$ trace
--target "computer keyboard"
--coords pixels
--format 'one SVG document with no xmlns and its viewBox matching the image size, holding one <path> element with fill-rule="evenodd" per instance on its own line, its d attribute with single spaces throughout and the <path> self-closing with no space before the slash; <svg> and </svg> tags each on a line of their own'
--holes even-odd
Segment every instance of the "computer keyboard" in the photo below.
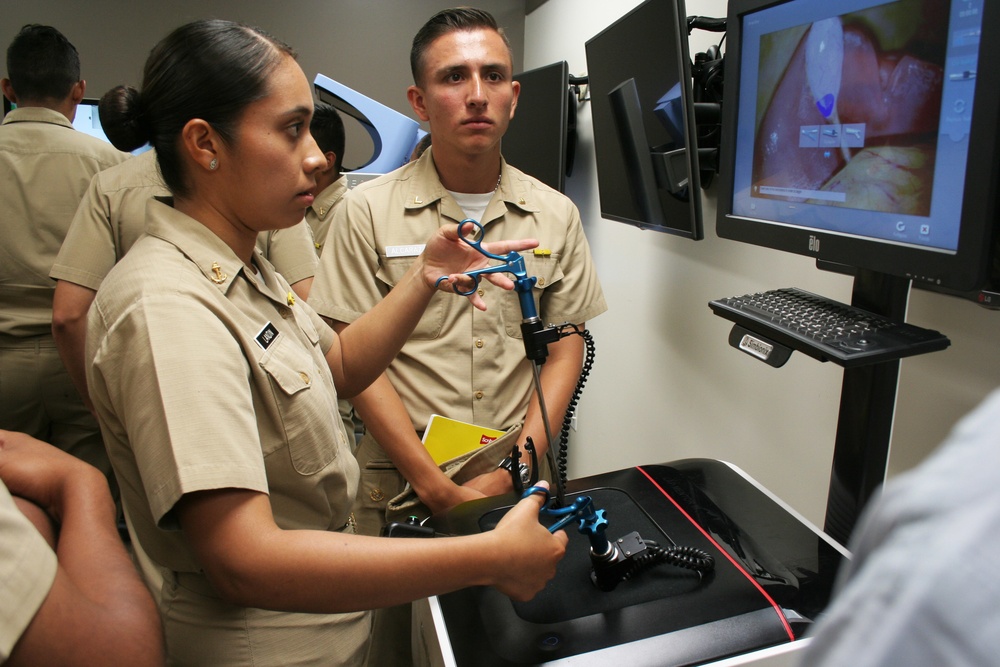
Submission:
<svg viewBox="0 0 1000 667">
<path fill-rule="evenodd" d="M 714 300 L 708 304 L 715 313 L 766 339 L 786 346 L 823 361 L 832 361 L 846 367 L 890 361 L 909 356 L 941 350 L 950 345 L 950 340 L 939 332 L 892 320 L 846 304 L 796 288 L 784 288 L 760 293 Z"/>
</svg>

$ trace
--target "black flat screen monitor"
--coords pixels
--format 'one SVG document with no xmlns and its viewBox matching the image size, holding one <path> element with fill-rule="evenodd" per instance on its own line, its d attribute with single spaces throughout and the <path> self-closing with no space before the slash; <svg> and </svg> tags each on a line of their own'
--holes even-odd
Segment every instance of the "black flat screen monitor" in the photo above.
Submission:
<svg viewBox="0 0 1000 667">
<path fill-rule="evenodd" d="M 516 111 L 502 142 L 503 156 L 509 164 L 540 180 L 560 192 L 564 191 L 565 178 L 569 173 L 575 142 L 575 104 L 571 106 L 568 65 L 563 61 L 516 74 L 513 79 L 521 85 Z"/>
<path fill-rule="evenodd" d="M 1000 4 L 984 0 L 731 0 L 729 7 L 717 228 L 718 236 L 814 257 L 819 261 L 909 279 L 913 284 L 976 290 L 984 277 L 997 210 L 998 158 L 998 122 L 1000 106 Z"/>
<path fill-rule="evenodd" d="M 585 43 L 601 211 L 604 218 L 697 240 L 703 238 L 701 191 L 686 14 L 684 0 L 647 0 Z"/>
</svg>

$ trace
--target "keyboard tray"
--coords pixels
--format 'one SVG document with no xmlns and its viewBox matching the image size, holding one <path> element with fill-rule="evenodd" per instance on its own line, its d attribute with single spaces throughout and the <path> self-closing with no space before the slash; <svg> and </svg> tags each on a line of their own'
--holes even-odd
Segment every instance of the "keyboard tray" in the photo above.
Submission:
<svg viewBox="0 0 1000 667">
<path fill-rule="evenodd" d="M 770 291 L 709 301 L 709 306 L 716 315 L 730 320 L 753 333 L 822 361 L 831 361 L 845 367 L 850 367 L 885 362 L 944 349 L 950 345 L 950 340 L 940 332 L 889 319 L 850 305 L 796 288 L 783 288 Z"/>
</svg>

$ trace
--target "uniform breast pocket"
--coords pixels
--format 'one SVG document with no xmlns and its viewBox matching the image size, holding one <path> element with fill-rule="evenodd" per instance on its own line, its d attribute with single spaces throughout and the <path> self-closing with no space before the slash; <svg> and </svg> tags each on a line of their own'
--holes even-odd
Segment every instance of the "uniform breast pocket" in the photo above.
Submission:
<svg viewBox="0 0 1000 667">
<path fill-rule="evenodd" d="M 554 254 L 544 257 L 524 256 L 526 274 L 537 278 L 532 292 L 536 310 L 541 315 L 540 306 L 545 290 L 554 288 L 563 277 L 558 254 Z M 518 296 L 514 291 L 505 295 L 503 313 L 505 329 L 508 336 L 520 339 L 522 335 L 520 327 L 523 317 Z M 550 324 L 548 321 L 542 324 Z"/>
<path fill-rule="evenodd" d="M 336 458 L 338 450 L 337 443 L 342 436 L 338 410 L 333 392 L 309 353 L 290 337 L 278 335 L 259 362 L 268 377 L 279 430 L 283 433 L 293 467 L 299 474 L 310 475 L 322 470 Z"/>
<path fill-rule="evenodd" d="M 445 312 L 444 299 L 453 298 L 446 294 L 440 293 L 434 295 L 419 322 L 409 338 L 420 340 L 433 340 L 440 336 L 444 324 Z M 376 274 L 376 278 L 385 286 L 385 291 L 389 291 L 397 285 L 415 261 L 416 257 L 397 257 L 395 258 L 383 258 L 382 263 Z"/>
</svg>

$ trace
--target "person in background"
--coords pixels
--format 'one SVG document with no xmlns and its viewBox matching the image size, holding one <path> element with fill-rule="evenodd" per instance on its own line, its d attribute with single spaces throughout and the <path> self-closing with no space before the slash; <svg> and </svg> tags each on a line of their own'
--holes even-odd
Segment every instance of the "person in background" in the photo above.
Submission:
<svg viewBox="0 0 1000 667">
<path fill-rule="evenodd" d="M 897 665 L 912 667 L 975 667 L 997 663 L 996 637 L 1000 634 L 1000 617 L 995 610 L 1000 594 L 1000 578 L 996 570 L 1000 530 L 1000 390 L 996 390 L 956 426 L 943 444 L 915 469 L 890 479 L 864 511 L 850 540 L 851 559 L 844 561 L 831 603 L 808 634 L 812 638 L 799 663 L 805 667 L 859 667 Z"/>
<path fill-rule="evenodd" d="M 313 203 L 306 209 L 305 218 L 312 230 L 317 256 L 321 256 L 328 229 L 335 212 L 347 190 L 347 180 L 342 177 L 342 168 L 346 139 L 343 121 L 335 108 L 331 105 L 320 102 L 316 103 L 312 120 L 310 124 L 310 131 L 326 160 L 326 167 L 316 174 L 316 197 Z M 360 420 L 356 420 L 352 404 L 345 399 L 338 399 L 338 409 L 352 445 L 356 442 L 357 434 L 362 428 Z"/>
<path fill-rule="evenodd" d="M 329 227 L 335 212 L 347 190 L 346 179 L 342 178 L 343 157 L 345 148 L 345 131 L 343 122 L 337 110 L 330 104 L 316 103 L 313 117 L 310 126 L 310 130 L 326 160 L 326 167 L 317 174 L 316 197 L 313 203 L 306 210 L 305 218 L 313 233 L 317 255 L 321 255 Z"/>
<path fill-rule="evenodd" d="M 91 406 L 85 380 L 84 357 L 87 313 L 105 276 L 144 232 L 147 201 L 155 197 L 166 197 L 170 194 L 158 171 L 155 151 L 148 150 L 94 176 L 70 223 L 68 232 L 48 275 L 56 282 L 53 302 L 52 333 L 61 358 L 86 404 Z M 312 236 L 305 222 L 286 230 L 270 230 L 258 235 L 257 248 L 290 283 L 293 291 L 303 299 L 307 298 L 318 263 L 312 248 Z M 136 129 L 130 124 L 116 125 L 103 119 L 115 117 L 112 109 L 126 108 L 130 97 L 138 94 L 133 87 L 118 86 L 104 93 L 99 104 L 102 126 L 112 144 L 124 151 L 134 151 L 143 146 L 135 138 Z"/>
<path fill-rule="evenodd" d="M 140 579 L 118 534 L 114 504 L 107 481 L 97 469 L 51 446 L 19 432 L 0 431 L 0 574 L 4 594 L 0 595 L 0 663 L 7 667 L 45 665 L 75 666 L 120 664 L 138 667 L 164 665 L 163 639 L 159 615 L 148 590 Z"/>
<path fill-rule="evenodd" d="M 414 147 L 409 160 L 411 162 L 416 161 L 431 145 L 432 141 L 431 134 L 427 133 L 421 138 Z"/>
<path fill-rule="evenodd" d="M 418 253 L 422 240 L 443 226 L 454 228 L 467 217 L 482 223 L 485 239 L 530 236 L 540 240 L 540 251 L 524 256 L 527 274 L 538 278 L 532 294 L 544 323 L 573 323 L 583 329 L 587 320 L 607 310 L 576 206 L 566 197 L 503 161 L 500 142 L 515 111 L 520 88 L 513 78 L 513 60 L 508 40 L 490 13 L 469 7 L 439 11 L 416 33 L 411 50 L 412 84 L 406 94 L 417 117 L 428 124 L 434 143 L 419 159 L 379 178 L 356 186 L 346 195 L 329 232 L 310 302 L 341 331 L 389 295 Z M 437 512 L 471 499 L 513 491 L 510 471 L 499 467 L 460 486 L 444 474 L 420 440 L 431 414 L 503 431 L 523 422 L 521 444 L 530 436 L 542 461 L 549 444 L 520 330 L 522 317 L 517 296 L 482 284 L 479 294 L 491 305 L 486 312 L 472 311 L 445 294 L 435 296 L 416 330 L 383 376 L 351 402 L 366 427 L 357 452 L 363 475 L 354 511 L 362 534 L 378 535 L 387 521 L 386 506 L 409 484 L 430 512 Z M 558 433 L 582 368 L 585 344 L 581 336 L 570 336 L 551 344 L 540 378 L 552 432 Z M 408 660 L 409 622 L 403 615 L 374 642 L 375 648 L 399 647 L 379 664 L 405 664 Z"/>
<path fill-rule="evenodd" d="M 309 303 L 342 330 L 385 297 L 412 262 L 420 240 L 441 227 L 455 227 L 466 218 L 482 221 L 488 238 L 529 233 L 540 239 L 542 251 L 524 256 L 529 275 L 538 276 L 535 295 L 543 321 L 583 323 L 606 309 L 577 210 L 569 199 L 503 162 L 499 143 L 513 114 L 519 88 L 511 79 L 513 66 L 509 46 L 492 16 L 481 10 L 462 8 L 440 12 L 429 20 L 414 39 L 411 61 L 416 84 L 407 93 L 417 116 L 430 124 L 434 142 L 419 160 L 374 180 L 358 185 L 346 195 L 331 227 Z M 517 296 L 483 284 L 480 297 L 496 306 L 474 314 L 443 294 L 435 296 L 427 314 L 388 371 L 353 402 L 369 430 L 358 454 L 363 468 L 369 461 L 382 471 L 388 458 L 399 470 L 395 483 L 379 487 L 386 501 L 409 482 L 432 511 L 444 510 L 464 500 L 511 491 L 511 477 L 505 469 L 494 472 L 466 487 L 456 487 L 431 460 L 418 436 L 432 413 L 502 430 L 524 420 L 524 436 L 531 436 L 542 455 L 548 446 L 519 329 L 521 318 Z M 582 366 L 583 342 L 572 335 L 552 345 L 541 375 L 551 422 L 559 426 Z M 377 533 L 384 522 L 385 501 L 365 521 L 365 530 Z M 374 489 L 364 487 L 359 502 Z"/>
<path fill-rule="evenodd" d="M 565 534 L 552 535 L 537 521 L 542 499 L 523 499 L 489 532 L 462 537 L 413 540 L 356 536 L 350 516 L 360 474 L 335 406 L 339 393 L 348 397 L 365 388 L 394 358 L 434 294 L 471 283 L 463 273 L 486 265 L 450 226 L 430 233 L 423 252 L 387 298 L 337 334 L 304 301 L 292 298 L 288 284 L 254 248 L 258 232 L 297 225 L 314 198 L 316 174 L 327 163 L 309 131 L 313 105 L 312 90 L 290 47 L 258 29 L 223 20 L 201 20 L 177 28 L 153 48 L 145 66 L 141 92 L 124 112 L 126 119 L 142 119 L 143 139 L 151 141 L 172 199 L 148 202 L 146 232 L 104 278 L 87 320 L 87 382 L 136 540 L 165 573 L 159 598 L 169 661 L 187 665 L 241 665 L 362 664 L 370 641 L 370 609 L 477 585 L 492 586 L 518 600 L 530 599 L 554 575 L 567 543 Z M 538 242 L 527 239 L 486 244 L 494 252 L 527 251 Z M 446 294 L 467 307 L 486 307 L 477 293 L 466 299 Z M 496 286 L 513 288 L 506 276 L 491 276 Z"/>
<path fill-rule="evenodd" d="M 0 248 L 0 428 L 22 432 L 54 445 L 111 474 L 98 427 L 62 363 L 52 333 L 54 283 L 47 277 L 74 213 L 94 174 L 123 161 L 127 156 L 106 143 L 75 130 L 71 124 L 87 86 L 81 78 L 78 51 L 55 27 L 29 24 L 21 29 L 7 50 L 7 76 L 0 81 L 3 93 L 15 106 L 0 124 L 0 228 L 4 238 Z"/>
</svg>

